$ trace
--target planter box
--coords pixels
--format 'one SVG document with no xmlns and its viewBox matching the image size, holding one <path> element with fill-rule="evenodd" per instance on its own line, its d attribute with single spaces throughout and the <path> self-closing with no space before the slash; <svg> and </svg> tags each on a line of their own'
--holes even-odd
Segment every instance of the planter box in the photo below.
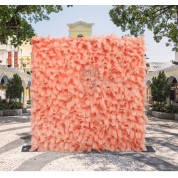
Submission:
<svg viewBox="0 0 178 178">
<path fill-rule="evenodd" d="M 175 120 L 178 120 L 178 113 L 174 113 Z"/>
<path fill-rule="evenodd" d="M 156 117 L 160 117 L 160 112 L 154 111 L 152 111 L 152 116 Z"/>
<path fill-rule="evenodd" d="M 3 110 L 0 110 L 0 117 L 3 116 Z"/>
<path fill-rule="evenodd" d="M 15 109 L 11 110 L 3 110 L 3 116 L 14 116 L 22 114 L 22 109 Z"/>
<path fill-rule="evenodd" d="M 163 119 L 169 119 L 174 120 L 175 118 L 175 114 L 171 113 L 166 113 L 154 111 L 152 111 L 152 116 Z"/>
<path fill-rule="evenodd" d="M 24 107 L 22 110 L 22 113 L 26 113 L 27 111 L 26 107 L 25 109 Z"/>
</svg>

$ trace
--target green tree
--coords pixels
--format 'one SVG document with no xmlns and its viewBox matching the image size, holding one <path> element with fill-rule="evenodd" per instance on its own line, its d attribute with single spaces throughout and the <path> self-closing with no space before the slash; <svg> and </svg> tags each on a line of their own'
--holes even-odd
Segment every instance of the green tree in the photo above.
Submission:
<svg viewBox="0 0 178 178">
<path fill-rule="evenodd" d="M 6 93 L 6 97 L 10 99 L 10 100 L 13 99 L 20 98 L 23 91 L 22 81 L 19 75 L 18 74 L 14 74 L 13 77 L 14 78 L 9 79 L 7 84 Z"/>
<path fill-rule="evenodd" d="M 168 97 L 170 93 L 170 89 L 171 85 L 169 84 L 168 79 L 165 74 L 164 71 L 160 71 L 158 76 L 157 77 L 153 77 L 152 79 L 151 90 L 153 101 L 160 102 L 165 102 L 166 98 Z"/>
<path fill-rule="evenodd" d="M 9 39 L 10 43 L 16 47 L 21 44 L 25 41 L 27 41 L 35 35 L 35 31 L 31 25 L 32 22 L 36 23 L 43 20 L 50 20 L 49 15 L 52 13 L 57 13 L 62 10 L 62 6 L 60 5 L 1 5 L 0 8 L 0 43 L 5 44 L 7 44 Z"/>
<path fill-rule="evenodd" d="M 154 36 L 154 40 L 159 43 L 162 39 L 163 37 L 167 37 L 168 39 L 166 46 L 171 46 L 173 45 L 172 49 L 174 50 L 178 50 L 178 5 L 128 5 L 130 6 L 122 5 L 117 5 L 112 8 L 109 13 L 112 21 L 116 26 L 121 27 L 121 30 L 125 32 L 125 31 L 129 30 L 131 35 L 137 36 L 139 35 L 143 35 L 145 31 L 146 28 L 152 31 L 153 31 Z"/>
</svg>

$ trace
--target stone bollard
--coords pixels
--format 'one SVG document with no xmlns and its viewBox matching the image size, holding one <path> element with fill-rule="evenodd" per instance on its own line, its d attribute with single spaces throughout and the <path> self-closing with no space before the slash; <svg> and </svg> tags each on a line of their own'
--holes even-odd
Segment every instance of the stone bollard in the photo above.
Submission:
<svg viewBox="0 0 178 178">
<path fill-rule="evenodd" d="M 0 117 L 4 116 L 3 115 L 3 110 L 0 110 Z"/>
</svg>

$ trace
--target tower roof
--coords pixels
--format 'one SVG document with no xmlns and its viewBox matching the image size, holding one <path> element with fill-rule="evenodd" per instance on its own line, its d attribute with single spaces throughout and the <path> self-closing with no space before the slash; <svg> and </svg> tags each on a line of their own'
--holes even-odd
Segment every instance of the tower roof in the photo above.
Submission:
<svg viewBox="0 0 178 178">
<path fill-rule="evenodd" d="M 70 23 L 66 25 L 71 26 L 82 25 L 87 26 L 93 26 L 95 24 L 93 23 L 88 23 L 84 21 L 84 20 L 80 18 L 79 20 L 73 23 Z"/>
</svg>

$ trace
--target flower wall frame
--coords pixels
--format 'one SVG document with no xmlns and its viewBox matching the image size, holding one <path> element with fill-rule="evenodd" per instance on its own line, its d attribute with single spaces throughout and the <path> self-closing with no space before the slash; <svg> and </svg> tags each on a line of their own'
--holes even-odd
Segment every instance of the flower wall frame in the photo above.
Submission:
<svg viewBox="0 0 178 178">
<path fill-rule="evenodd" d="M 143 37 L 125 37 L 121 38 L 111 35 L 106 37 L 64 38 L 59 39 L 47 37 L 34 37 L 32 40 L 33 45 L 32 52 L 32 114 L 31 118 L 32 132 L 32 150 L 45 151 L 59 151 L 68 152 L 97 150 L 122 151 L 141 151 L 146 150 L 145 143 L 145 126 L 147 119 L 144 113 L 144 104 L 146 84 L 145 83 L 145 49 Z"/>
</svg>

